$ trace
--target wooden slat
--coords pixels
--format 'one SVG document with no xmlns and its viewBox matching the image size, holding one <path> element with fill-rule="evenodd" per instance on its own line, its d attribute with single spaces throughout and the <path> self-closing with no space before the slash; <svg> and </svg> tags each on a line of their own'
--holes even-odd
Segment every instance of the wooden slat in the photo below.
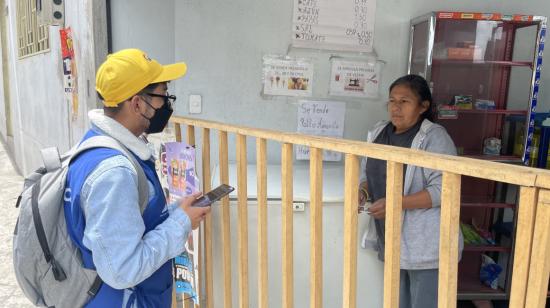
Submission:
<svg viewBox="0 0 550 308">
<path fill-rule="evenodd" d="M 546 190 L 541 190 L 539 194 L 538 202 L 535 219 L 534 236 L 533 234 L 534 241 L 532 248 L 527 290 L 526 303 L 525 307 L 534 308 L 544 308 L 546 303 L 550 273 L 550 191 Z"/>
<path fill-rule="evenodd" d="M 258 230 L 258 308 L 268 308 L 268 257 L 267 234 L 268 230 L 267 209 L 267 157 L 266 140 L 259 138 L 256 140 L 257 180 L 257 196 L 258 218 L 257 226 Z"/>
<path fill-rule="evenodd" d="M 205 281 L 206 293 L 204 297 L 206 301 L 206 308 L 214 308 L 213 277 L 213 260 L 214 262 L 212 251 L 212 215 L 208 214 L 205 219 L 204 226 L 204 236 L 205 274 Z M 211 177 L 210 162 L 211 156 L 210 149 L 210 129 L 206 128 L 203 128 L 202 133 L 202 168 L 203 192 L 207 192 L 211 190 Z"/>
<path fill-rule="evenodd" d="M 514 251 L 511 293 L 509 307 L 514 308 L 521 308 L 525 307 L 525 302 L 527 290 L 527 286 L 529 267 L 533 237 L 534 224 L 538 193 L 538 189 L 533 187 L 521 187 L 520 191 L 515 239 L 516 244 Z"/>
<path fill-rule="evenodd" d="M 238 209 L 238 242 L 239 264 L 238 268 L 239 272 L 239 302 L 241 308 L 245 308 L 249 307 L 248 265 L 248 232 L 247 189 L 247 160 L 246 137 L 247 136 L 238 134 L 237 137 L 237 146 L 236 150 L 237 160 L 237 179 Z"/>
<path fill-rule="evenodd" d="M 176 288 L 174 288 L 176 287 L 172 288 L 172 301 L 171 308 L 178 308 L 177 301 Z M 175 286 L 175 281 L 174 284 Z"/>
<path fill-rule="evenodd" d="M 223 264 L 224 306 L 226 308 L 232 308 L 231 267 L 231 248 L 230 225 L 230 210 L 229 197 L 227 196 L 222 199 L 221 209 L 222 213 L 221 217 L 223 256 Z M 228 139 L 227 132 L 223 131 L 219 131 L 219 153 L 220 175 L 220 180 L 222 184 L 229 184 L 228 163 Z"/>
<path fill-rule="evenodd" d="M 357 244 L 358 196 L 359 161 L 357 156 L 350 154 L 346 154 L 345 163 L 345 191 L 344 214 L 344 254 L 343 263 L 343 308 L 356 308 L 357 271 Z"/>
<path fill-rule="evenodd" d="M 176 123 L 181 123 L 242 134 L 253 137 L 276 141 L 283 143 L 289 143 L 330 150 L 362 156 L 391 161 L 460 174 L 523 186 L 534 186 L 550 189 L 550 171 L 542 169 L 530 168 L 469 158 L 446 155 L 384 145 L 326 137 L 312 136 L 307 136 L 295 133 L 281 132 L 272 130 L 252 128 L 241 126 L 223 124 L 218 122 L 173 116 L 171 120 Z"/>
<path fill-rule="evenodd" d="M 385 243 L 384 282 L 384 308 L 395 308 L 399 307 L 400 259 L 402 216 L 403 177 L 403 164 L 389 161 L 387 163 L 386 192 Z"/>
<path fill-rule="evenodd" d="M 443 172 L 442 184 L 441 205 L 440 239 L 439 246 L 439 276 L 438 299 L 438 307 L 443 308 L 455 308 L 457 303 L 457 281 L 458 259 L 459 224 L 460 206 L 461 176 L 457 174 L 447 172 Z"/>
<path fill-rule="evenodd" d="M 310 252 L 311 256 L 310 277 L 310 307 L 322 308 L 323 288 L 322 253 L 322 196 L 322 180 L 323 175 L 322 164 L 322 150 L 317 148 L 310 148 L 310 216 Z"/>
<path fill-rule="evenodd" d="M 282 158 L 281 162 L 282 182 L 282 237 L 282 308 L 292 308 L 294 300 L 293 247 L 293 145 L 286 143 L 282 145 Z"/>
<path fill-rule="evenodd" d="M 177 142 L 181 142 L 182 141 L 182 137 L 181 126 L 179 123 L 175 123 L 174 125 L 175 129 L 175 138 Z"/>
<path fill-rule="evenodd" d="M 188 145 L 195 146 L 195 127 L 191 125 L 187 125 L 187 134 L 186 136 Z M 199 305 L 194 305 L 194 302 L 190 299 L 188 300 L 184 300 L 183 303 L 183 307 L 186 308 L 199 308 Z M 201 295 L 201 288 L 197 287 L 195 291 L 197 292 L 197 295 L 200 299 Z M 200 256 L 198 259 L 198 268 L 202 268 L 203 265 Z M 188 294 L 183 294 L 184 299 L 185 298 L 191 296 Z M 198 242 L 201 243 L 201 237 L 199 232 L 199 238 Z"/>
<path fill-rule="evenodd" d="M 188 125 L 187 128 L 187 143 L 190 145 L 194 146 L 195 144 L 195 127 L 192 125 Z"/>
</svg>

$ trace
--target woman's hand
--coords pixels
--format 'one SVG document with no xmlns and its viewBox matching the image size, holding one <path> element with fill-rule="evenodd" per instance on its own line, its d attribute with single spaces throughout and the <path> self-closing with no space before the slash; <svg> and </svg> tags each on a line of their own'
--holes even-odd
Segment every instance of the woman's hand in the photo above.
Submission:
<svg viewBox="0 0 550 308">
<path fill-rule="evenodd" d="M 386 200 L 385 198 L 381 198 L 375 202 L 367 209 L 367 213 L 377 219 L 385 219 L 386 207 Z"/>
<path fill-rule="evenodd" d="M 367 201 L 368 197 L 364 192 L 367 188 L 367 181 L 360 183 L 358 191 L 358 213 L 361 213 L 365 211 L 365 204 Z"/>
</svg>

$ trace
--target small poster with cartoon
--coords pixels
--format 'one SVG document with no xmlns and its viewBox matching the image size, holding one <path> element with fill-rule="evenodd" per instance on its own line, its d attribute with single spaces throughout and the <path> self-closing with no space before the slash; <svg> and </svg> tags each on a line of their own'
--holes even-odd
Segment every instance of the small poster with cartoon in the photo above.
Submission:
<svg viewBox="0 0 550 308">
<path fill-rule="evenodd" d="M 180 198 L 191 194 L 199 190 L 198 183 L 199 183 L 195 173 L 195 150 L 192 146 L 179 142 L 170 142 L 165 144 L 166 152 L 166 158 L 169 192 L 171 197 Z"/>
</svg>

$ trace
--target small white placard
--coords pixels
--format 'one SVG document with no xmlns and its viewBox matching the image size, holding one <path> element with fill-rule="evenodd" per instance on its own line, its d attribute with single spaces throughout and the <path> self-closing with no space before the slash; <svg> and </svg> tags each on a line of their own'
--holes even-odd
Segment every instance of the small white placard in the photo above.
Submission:
<svg viewBox="0 0 550 308">
<path fill-rule="evenodd" d="M 343 138 L 346 106 L 344 102 L 324 101 L 308 101 L 304 100 L 299 103 L 297 117 L 298 122 L 297 129 L 298 133 L 330 137 Z M 296 160 L 309 160 L 309 147 L 303 146 L 296 146 Z M 323 151 L 323 160 L 328 161 L 340 161 L 342 156 L 340 152 Z"/>
<path fill-rule="evenodd" d="M 329 90 L 329 95 L 334 96 L 362 97 L 367 98 L 377 98 L 379 95 L 379 91 L 381 68 L 380 62 L 376 61 L 354 61 L 334 59 L 332 62 L 331 76 Z"/>
<path fill-rule="evenodd" d="M 291 58 L 279 56 L 264 56 L 263 60 L 264 72 L 264 79 L 263 94 L 268 95 L 300 96 L 307 97 L 312 95 L 313 71 L 313 64 L 310 59 L 298 58 Z"/>
</svg>

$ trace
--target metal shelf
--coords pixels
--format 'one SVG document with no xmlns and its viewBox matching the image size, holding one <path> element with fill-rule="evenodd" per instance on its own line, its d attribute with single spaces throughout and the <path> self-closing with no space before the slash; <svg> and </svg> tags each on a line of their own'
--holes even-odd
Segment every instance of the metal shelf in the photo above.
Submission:
<svg viewBox="0 0 550 308">
<path fill-rule="evenodd" d="M 516 204 L 510 203 L 462 203 L 461 205 L 462 207 L 475 208 L 515 208 L 516 206 Z"/>
<path fill-rule="evenodd" d="M 475 245 L 465 244 L 464 247 L 464 251 L 467 252 L 511 252 L 511 247 L 502 246 L 494 245 Z"/>
<path fill-rule="evenodd" d="M 444 65 L 488 65 L 492 66 L 519 67 L 527 67 L 531 68 L 533 62 L 529 61 L 496 61 L 474 60 L 466 60 L 444 59 L 433 59 L 432 62 L 433 65 L 439 64 Z"/>
</svg>

